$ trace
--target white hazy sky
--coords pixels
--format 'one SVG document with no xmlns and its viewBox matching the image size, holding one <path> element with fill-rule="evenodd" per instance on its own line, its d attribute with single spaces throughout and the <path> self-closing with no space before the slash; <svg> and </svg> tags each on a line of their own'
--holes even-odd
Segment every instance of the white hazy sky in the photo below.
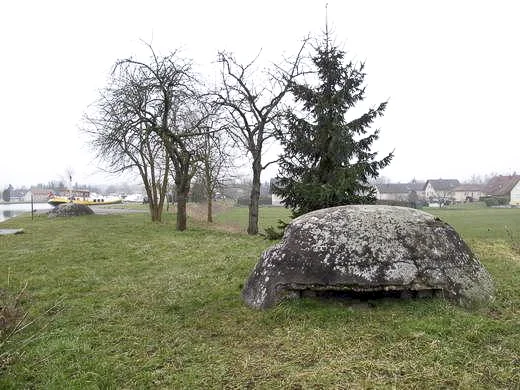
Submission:
<svg viewBox="0 0 520 390">
<path fill-rule="evenodd" d="M 395 181 L 407 181 L 411 179 L 450 178 L 466 179 L 475 174 L 520 172 L 519 94 L 520 90 L 520 3 L 514 0 L 480 1 L 476 0 L 396 1 L 381 0 L 349 1 L 345 0 L 169 1 L 152 0 L 142 1 L 26 1 L 5 1 L 0 4 L 0 189 L 9 183 L 16 186 L 36 184 L 64 178 L 66 169 L 72 168 L 75 182 L 86 183 L 118 182 L 124 179 L 103 174 L 79 129 L 83 114 L 105 85 L 112 65 L 118 59 L 134 55 L 145 59 L 147 54 L 141 40 L 151 42 L 156 50 L 163 53 L 179 48 L 201 66 L 209 66 L 219 50 L 230 50 L 245 62 L 262 49 L 262 58 L 275 62 L 296 52 L 303 37 L 310 33 L 318 36 L 324 26 L 325 3 L 329 3 L 329 21 L 337 41 L 347 53 L 347 58 L 366 62 L 366 100 L 371 106 L 390 99 L 386 114 L 374 126 L 381 129 L 381 136 L 374 148 L 384 155 L 395 148 L 395 159 L 381 174 Z M 268 171 L 263 180 L 274 173 Z"/>
</svg>

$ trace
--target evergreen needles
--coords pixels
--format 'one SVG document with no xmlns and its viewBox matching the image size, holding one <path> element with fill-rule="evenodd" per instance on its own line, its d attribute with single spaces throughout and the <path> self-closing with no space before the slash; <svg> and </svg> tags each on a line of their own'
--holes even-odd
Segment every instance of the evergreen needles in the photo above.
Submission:
<svg viewBox="0 0 520 390">
<path fill-rule="evenodd" d="M 374 189 L 368 184 L 369 179 L 378 177 L 378 171 L 388 165 L 393 157 L 393 152 L 380 160 L 376 160 L 377 153 L 370 150 L 372 145 L 379 135 L 378 130 L 368 133 L 372 122 L 385 111 L 387 103 L 383 102 L 356 119 L 348 121 L 345 116 L 356 104 L 364 99 L 364 63 L 357 66 L 352 62 L 344 64 L 344 53 L 331 43 L 327 32 L 322 43 L 315 48 L 316 54 L 311 60 L 315 69 L 312 73 L 317 79 L 317 84 L 291 82 L 290 90 L 300 107 L 288 111 L 286 115 L 286 126 L 279 133 L 279 139 L 284 149 L 283 155 L 280 161 L 280 170 L 274 184 L 274 193 L 282 198 L 285 205 L 293 210 L 293 216 L 297 216 L 313 210 L 340 205 L 370 203 L 375 201 Z"/>
</svg>

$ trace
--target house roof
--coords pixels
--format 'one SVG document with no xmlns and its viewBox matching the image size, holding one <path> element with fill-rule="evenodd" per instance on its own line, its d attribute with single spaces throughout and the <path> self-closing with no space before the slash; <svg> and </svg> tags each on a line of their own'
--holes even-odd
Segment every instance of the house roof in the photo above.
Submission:
<svg viewBox="0 0 520 390">
<path fill-rule="evenodd" d="M 499 175 L 501 176 L 496 176 L 490 179 L 484 188 L 483 191 L 484 194 L 490 196 L 508 196 L 511 191 L 520 180 L 520 175 L 503 176 Z"/>
<path fill-rule="evenodd" d="M 46 195 L 50 192 L 52 192 L 52 190 L 50 189 L 32 188 L 31 187 L 30 192 L 34 195 Z"/>
<path fill-rule="evenodd" d="M 424 187 L 425 190 L 429 182 L 431 186 L 432 186 L 435 191 L 448 191 L 446 190 L 453 191 L 458 185 L 459 187 L 460 183 L 457 179 L 436 179 L 432 180 L 428 180 L 425 184 Z"/>
<path fill-rule="evenodd" d="M 407 183 L 393 183 L 377 184 L 376 187 L 380 193 L 400 193 L 407 194 L 412 191 L 420 191 L 424 188 L 424 183 L 416 182 Z"/>
<path fill-rule="evenodd" d="M 408 188 L 406 183 L 386 183 L 384 184 L 378 184 L 377 187 L 380 193 L 408 193 Z"/>
<path fill-rule="evenodd" d="M 462 184 L 456 187 L 455 187 L 454 191 L 463 192 L 478 192 L 482 191 L 483 187 L 483 185 L 479 184 Z"/>
<path fill-rule="evenodd" d="M 417 191 L 424 191 L 425 186 L 425 182 L 421 181 L 416 181 L 415 179 L 408 183 L 410 190 Z"/>
<path fill-rule="evenodd" d="M 27 190 L 19 189 L 15 189 L 10 191 L 10 196 L 13 197 L 22 197 L 26 194 Z"/>
</svg>

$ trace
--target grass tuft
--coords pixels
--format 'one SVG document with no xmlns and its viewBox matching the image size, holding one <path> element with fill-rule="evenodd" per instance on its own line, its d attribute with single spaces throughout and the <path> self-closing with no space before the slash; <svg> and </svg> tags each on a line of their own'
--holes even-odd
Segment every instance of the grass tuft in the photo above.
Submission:
<svg viewBox="0 0 520 390">
<path fill-rule="evenodd" d="M 505 230 L 507 238 L 513 251 L 518 255 L 520 255 L 520 230 L 517 229 L 515 230 L 507 226 L 505 226 Z"/>
<path fill-rule="evenodd" d="M 22 307 L 22 301 L 26 294 L 27 282 L 16 294 L 7 289 L 10 288 L 9 277 L 7 283 L 7 288 L 0 288 L 0 370 L 2 370 L 14 360 L 16 347 L 12 345 L 13 339 L 18 333 L 22 332 L 27 325 L 27 313 Z"/>
</svg>

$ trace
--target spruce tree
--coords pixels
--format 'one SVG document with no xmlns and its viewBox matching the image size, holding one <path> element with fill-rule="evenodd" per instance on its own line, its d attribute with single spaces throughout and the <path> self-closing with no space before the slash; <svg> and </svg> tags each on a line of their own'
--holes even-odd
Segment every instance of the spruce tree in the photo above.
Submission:
<svg viewBox="0 0 520 390">
<path fill-rule="evenodd" d="M 384 102 L 354 120 L 347 120 L 347 114 L 359 102 L 364 101 L 365 89 L 363 83 L 365 75 L 364 64 L 357 65 L 351 62 L 344 64 L 344 52 L 331 43 L 328 33 L 326 33 L 323 42 L 315 47 L 316 53 L 312 59 L 316 84 L 291 82 L 290 89 L 299 107 L 286 113 L 286 127 L 279 135 L 279 139 L 284 149 L 280 162 L 280 169 L 274 185 L 273 192 L 281 197 L 284 205 L 292 209 L 294 217 L 318 209 L 341 205 L 375 203 L 375 190 L 368 184 L 369 178 L 377 178 L 379 170 L 388 165 L 393 157 L 393 152 L 380 160 L 376 160 L 377 153 L 371 151 L 372 143 L 379 137 L 379 129 L 369 133 L 370 126 L 376 118 L 383 115 L 388 102 Z"/>
</svg>

